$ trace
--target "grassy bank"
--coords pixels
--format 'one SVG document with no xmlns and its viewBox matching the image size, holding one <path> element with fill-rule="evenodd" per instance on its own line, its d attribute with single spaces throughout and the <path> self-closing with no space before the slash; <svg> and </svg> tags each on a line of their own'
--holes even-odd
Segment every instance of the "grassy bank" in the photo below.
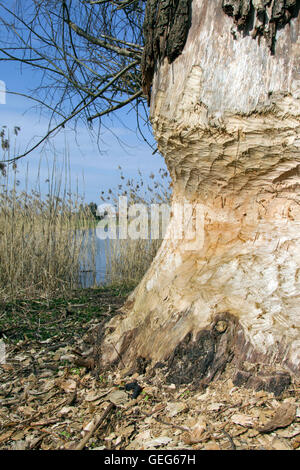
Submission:
<svg viewBox="0 0 300 470">
<path fill-rule="evenodd" d="M 72 340 L 75 336 L 82 336 L 85 328 L 91 321 L 100 322 L 104 318 L 111 317 L 124 302 L 131 289 L 129 286 L 125 287 L 120 285 L 112 286 L 106 287 L 102 287 L 94 289 L 75 289 L 58 296 L 51 299 L 42 298 L 30 299 L 21 299 L 11 302 L 4 302 L 0 303 L 0 334 L 4 337 L 6 341 L 13 342 L 32 340 L 43 341 L 53 339 L 58 342 L 60 338 Z"/>
</svg>

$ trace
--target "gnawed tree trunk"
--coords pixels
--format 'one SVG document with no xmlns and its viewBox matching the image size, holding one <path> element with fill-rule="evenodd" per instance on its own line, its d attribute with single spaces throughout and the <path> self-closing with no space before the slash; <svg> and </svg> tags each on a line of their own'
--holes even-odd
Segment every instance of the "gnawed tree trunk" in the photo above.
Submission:
<svg viewBox="0 0 300 470">
<path fill-rule="evenodd" d="M 221 373 L 229 361 L 236 366 L 235 383 L 257 386 L 280 392 L 289 381 L 289 373 L 271 374 L 285 370 L 299 375 L 300 353 L 300 196 L 300 54 L 298 1 L 231 0 L 148 1 L 148 11 L 145 24 L 146 44 L 144 59 L 144 90 L 151 95 L 151 119 L 159 148 L 164 156 L 173 181 L 173 204 L 186 202 L 204 207 L 204 243 L 177 240 L 171 235 L 179 222 L 174 211 L 168 231 L 170 238 L 165 239 L 152 265 L 123 308 L 123 313 L 110 322 L 98 350 L 98 360 L 103 368 L 117 363 L 123 368 L 162 368 L 168 381 L 173 383 L 208 382 Z M 253 376 L 251 364 L 258 370 L 263 366 L 260 378 Z"/>
</svg>

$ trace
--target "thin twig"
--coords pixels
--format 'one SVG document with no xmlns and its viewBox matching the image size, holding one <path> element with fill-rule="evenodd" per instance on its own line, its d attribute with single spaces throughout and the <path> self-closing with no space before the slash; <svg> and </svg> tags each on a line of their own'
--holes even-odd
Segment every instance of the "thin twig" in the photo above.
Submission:
<svg viewBox="0 0 300 470">
<path fill-rule="evenodd" d="M 95 420 L 95 422 L 91 429 L 75 448 L 71 450 L 83 450 L 83 449 L 89 440 L 100 425 L 115 407 L 114 403 L 110 403 L 101 416 L 98 416 Z"/>
<path fill-rule="evenodd" d="M 95 119 L 103 116 L 119 109 L 133 101 L 144 94 L 142 90 L 140 90 L 133 95 L 132 95 L 126 100 L 117 105 L 103 111 L 87 118 L 88 121 L 91 121 Z"/>
<path fill-rule="evenodd" d="M 141 53 L 140 53 L 113 45 L 106 42 L 98 38 L 93 36 L 86 31 L 85 31 L 73 22 L 65 20 L 65 21 L 76 34 L 84 38 L 89 41 L 89 42 L 109 50 L 127 58 L 132 58 L 137 59 L 140 63 L 141 57 Z"/>
<path fill-rule="evenodd" d="M 228 432 L 223 429 L 220 431 L 226 436 L 230 443 L 230 447 L 232 450 L 236 450 L 236 446 L 232 438 Z"/>
<path fill-rule="evenodd" d="M 124 363 L 120 354 L 116 348 L 113 342 L 112 343 L 112 344 L 121 362 L 124 368 L 126 367 Z"/>
</svg>

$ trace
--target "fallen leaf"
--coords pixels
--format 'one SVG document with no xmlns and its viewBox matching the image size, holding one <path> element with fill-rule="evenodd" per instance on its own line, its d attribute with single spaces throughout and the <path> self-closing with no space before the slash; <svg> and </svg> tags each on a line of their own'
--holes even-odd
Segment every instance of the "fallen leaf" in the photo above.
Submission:
<svg viewBox="0 0 300 470">
<path fill-rule="evenodd" d="M 223 407 L 225 406 L 224 403 L 211 403 L 211 404 L 207 406 L 207 411 L 218 411 Z"/>
<path fill-rule="evenodd" d="M 107 400 L 116 405 L 120 405 L 125 403 L 128 401 L 129 397 L 127 393 L 121 390 L 117 390 L 112 392 L 107 396 Z"/>
<path fill-rule="evenodd" d="M 15 357 L 14 355 L 14 360 L 16 360 L 20 362 L 22 362 L 26 360 L 28 360 L 28 356 L 26 355 L 16 355 Z"/>
<path fill-rule="evenodd" d="M 5 441 L 9 439 L 13 433 L 15 431 L 8 431 L 5 433 L 0 435 L 0 443 Z"/>
<path fill-rule="evenodd" d="M 70 380 L 63 381 L 59 383 L 60 388 L 61 388 L 67 393 L 71 393 L 75 391 L 77 386 L 77 384 L 75 380 L 69 379 Z"/>
<path fill-rule="evenodd" d="M 13 441 L 19 441 L 23 439 L 25 435 L 26 434 L 22 431 L 20 431 L 15 434 L 14 435 L 12 438 Z"/>
<path fill-rule="evenodd" d="M 194 425 L 190 432 L 185 435 L 183 439 L 185 443 L 189 445 L 199 443 L 202 439 L 207 427 L 207 422 L 203 419 L 201 419 Z"/>
<path fill-rule="evenodd" d="M 111 390 L 111 389 L 102 393 L 97 393 L 94 391 L 88 392 L 84 397 L 85 401 L 90 402 L 92 402 L 100 399 L 107 395 L 108 395 Z"/>
<path fill-rule="evenodd" d="M 156 438 L 149 441 L 145 443 L 145 447 L 158 447 L 164 445 L 166 445 L 172 441 L 172 439 L 168 437 L 164 436 L 163 436 Z"/>
<path fill-rule="evenodd" d="M 295 438 L 292 443 L 293 449 L 298 449 L 300 446 L 300 436 L 299 436 L 295 437 Z"/>
<path fill-rule="evenodd" d="M 152 410 L 153 415 L 154 413 L 158 413 L 165 409 L 166 408 L 166 404 L 164 403 L 160 403 L 156 405 L 155 405 Z"/>
<path fill-rule="evenodd" d="M 85 425 L 84 424 L 83 431 L 86 432 L 90 432 L 93 428 L 95 424 L 96 420 L 96 417 L 94 417 L 94 418 Z"/>
<path fill-rule="evenodd" d="M 25 450 L 28 444 L 27 443 L 25 440 L 19 440 L 15 442 L 14 442 L 12 446 L 12 450 Z"/>
<path fill-rule="evenodd" d="M 278 437 L 274 437 L 274 438 L 271 443 L 271 446 L 276 450 L 292 450 L 292 448 L 286 440 L 280 439 Z"/>
<path fill-rule="evenodd" d="M 275 414 L 271 420 L 262 427 L 257 427 L 257 430 L 262 433 L 266 433 L 271 432 L 279 428 L 284 428 L 292 424 L 296 416 L 296 405 L 292 403 L 283 403 L 275 412 Z"/>
<path fill-rule="evenodd" d="M 272 439 L 271 438 L 271 437 L 267 435 L 257 436 L 257 442 L 261 443 L 260 444 L 260 449 L 263 450 L 274 450 L 271 444 Z"/>
<path fill-rule="evenodd" d="M 232 415 L 231 417 L 231 421 L 235 424 L 248 428 L 253 426 L 254 424 L 254 418 L 250 416 L 236 413 L 237 414 Z"/>
<path fill-rule="evenodd" d="M 121 428 L 120 433 L 124 439 L 130 437 L 135 430 L 135 426 L 133 425 L 128 425 L 127 427 Z"/>
<path fill-rule="evenodd" d="M 18 408 L 18 412 L 22 413 L 24 416 L 28 416 L 28 417 L 32 415 L 35 411 L 32 407 L 28 406 L 19 406 Z"/>
<path fill-rule="evenodd" d="M 61 355 L 60 357 L 60 361 L 67 361 L 71 363 L 74 361 L 75 357 L 75 355 L 71 354 L 67 354 L 65 355 Z"/>
<path fill-rule="evenodd" d="M 215 442 L 211 442 L 207 444 L 206 444 L 204 448 L 204 450 L 221 450 L 219 445 Z"/>
<path fill-rule="evenodd" d="M 285 429 L 278 429 L 276 432 L 277 436 L 285 438 L 292 438 L 300 435 L 300 425 L 295 423 L 296 424 L 293 424 L 289 427 Z"/>
<path fill-rule="evenodd" d="M 0 364 L 0 368 L 2 368 L 6 371 L 10 371 L 14 369 L 14 367 L 10 364 Z"/>
<path fill-rule="evenodd" d="M 144 441 L 150 439 L 151 435 L 151 434 L 150 430 L 147 430 L 142 432 L 137 435 L 136 434 L 135 440 L 138 441 Z"/>
<path fill-rule="evenodd" d="M 64 416 L 70 413 L 73 409 L 72 407 L 68 406 L 64 406 L 57 414 L 60 416 Z"/>
<path fill-rule="evenodd" d="M 172 403 L 168 403 L 167 408 L 169 417 L 173 417 L 177 415 L 182 412 L 186 411 L 188 408 L 186 404 L 185 403 L 181 403 L 171 402 Z"/>
</svg>

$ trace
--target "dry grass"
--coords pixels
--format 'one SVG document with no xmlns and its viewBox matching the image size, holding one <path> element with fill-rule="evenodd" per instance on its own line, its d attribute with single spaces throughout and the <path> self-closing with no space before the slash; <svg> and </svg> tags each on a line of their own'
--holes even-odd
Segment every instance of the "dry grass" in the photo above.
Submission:
<svg viewBox="0 0 300 470">
<path fill-rule="evenodd" d="M 76 229 L 88 226 L 91 216 L 90 212 L 84 206 L 80 198 L 67 190 L 54 161 L 50 176 L 47 181 L 48 193 L 44 198 L 39 190 L 26 191 L 18 189 L 17 172 L 16 168 L 6 167 L 4 174 L 0 175 L 0 300 L 7 300 L 38 295 L 44 295 L 48 296 L 56 292 L 78 287 L 79 272 L 84 260 L 93 259 L 87 252 L 88 241 L 84 231 Z"/>
<path fill-rule="evenodd" d="M 161 239 L 139 239 L 135 240 L 128 238 L 124 240 L 110 240 L 106 254 L 106 261 L 107 271 L 106 276 L 109 283 L 127 285 L 135 287 L 142 278 L 150 266 L 161 244 L 163 238 L 161 233 Z M 149 175 L 151 183 L 145 183 L 144 179 L 141 173 L 138 182 L 129 178 L 126 182 L 121 167 L 120 169 L 121 173 L 120 177 L 121 181 L 116 194 L 109 190 L 107 195 L 102 194 L 103 201 L 117 204 L 119 196 L 127 196 L 128 200 L 128 205 L 137 203 L 146 205 L 148 208 L 148 214 L 150 214 L 150 205 L 154 203 L 157 204 L 169 204 L 170 200 L 170 187 L 167 172 L 161 168 L 159 179 L 153 174 Z"/>
<path fill-rule="evenodd" d="M 87 205 L 83 204 L 83 199 L 77 194 L 72 193 L 70 187 L 70 165 L 66 158 L 64 171 L 56 167 L 55 158 L 47 180 L 47 196 L 42 196 L 40 180 L 36 185 L 36 190 L 20 190 L 18 184 L 18 168 L 4 166 L 0 160 L 0 301 L 39 296 L 49 297 L 80 286 L 81 272 L 95 272 L 96 238 L 95 221 Z M 110 240 L 106 247 L 106 284 L 135 287 L 141 279 L 149 267 L 161 243 L 162 239 L 148 240 Z M 138 181 L 130 179 L 126 181 L 121 168 L 120 181 L 116 195 L 111 190 L 101 195 L 104 202 L 117 203 L 119 196 L 127 196 L 129 205 L 133 203 L 142 203 L 150 207 L 151 203 L 168 203 L 170 198 L 168 175 L 164 170 L 160 170 L 160 178 L 151 174 L 147 184 L 141 173 Z M 4 160 L 10 158 L 12 152 L 9 138 L 3 130 L 0 134 Z"/>
<path fill-rule="evenodd" d="M 116 284 L 122 284 L 122 285 L 135 287 L 142 278 L 151 264 L 161 243 L 162 239 L 152 240 L 134 240 L 128 239 L 124 240 L 110 241 L 110 250 L 106 253 L 107 259 L 107 278 L 109 283 Z"/>
</svg>

